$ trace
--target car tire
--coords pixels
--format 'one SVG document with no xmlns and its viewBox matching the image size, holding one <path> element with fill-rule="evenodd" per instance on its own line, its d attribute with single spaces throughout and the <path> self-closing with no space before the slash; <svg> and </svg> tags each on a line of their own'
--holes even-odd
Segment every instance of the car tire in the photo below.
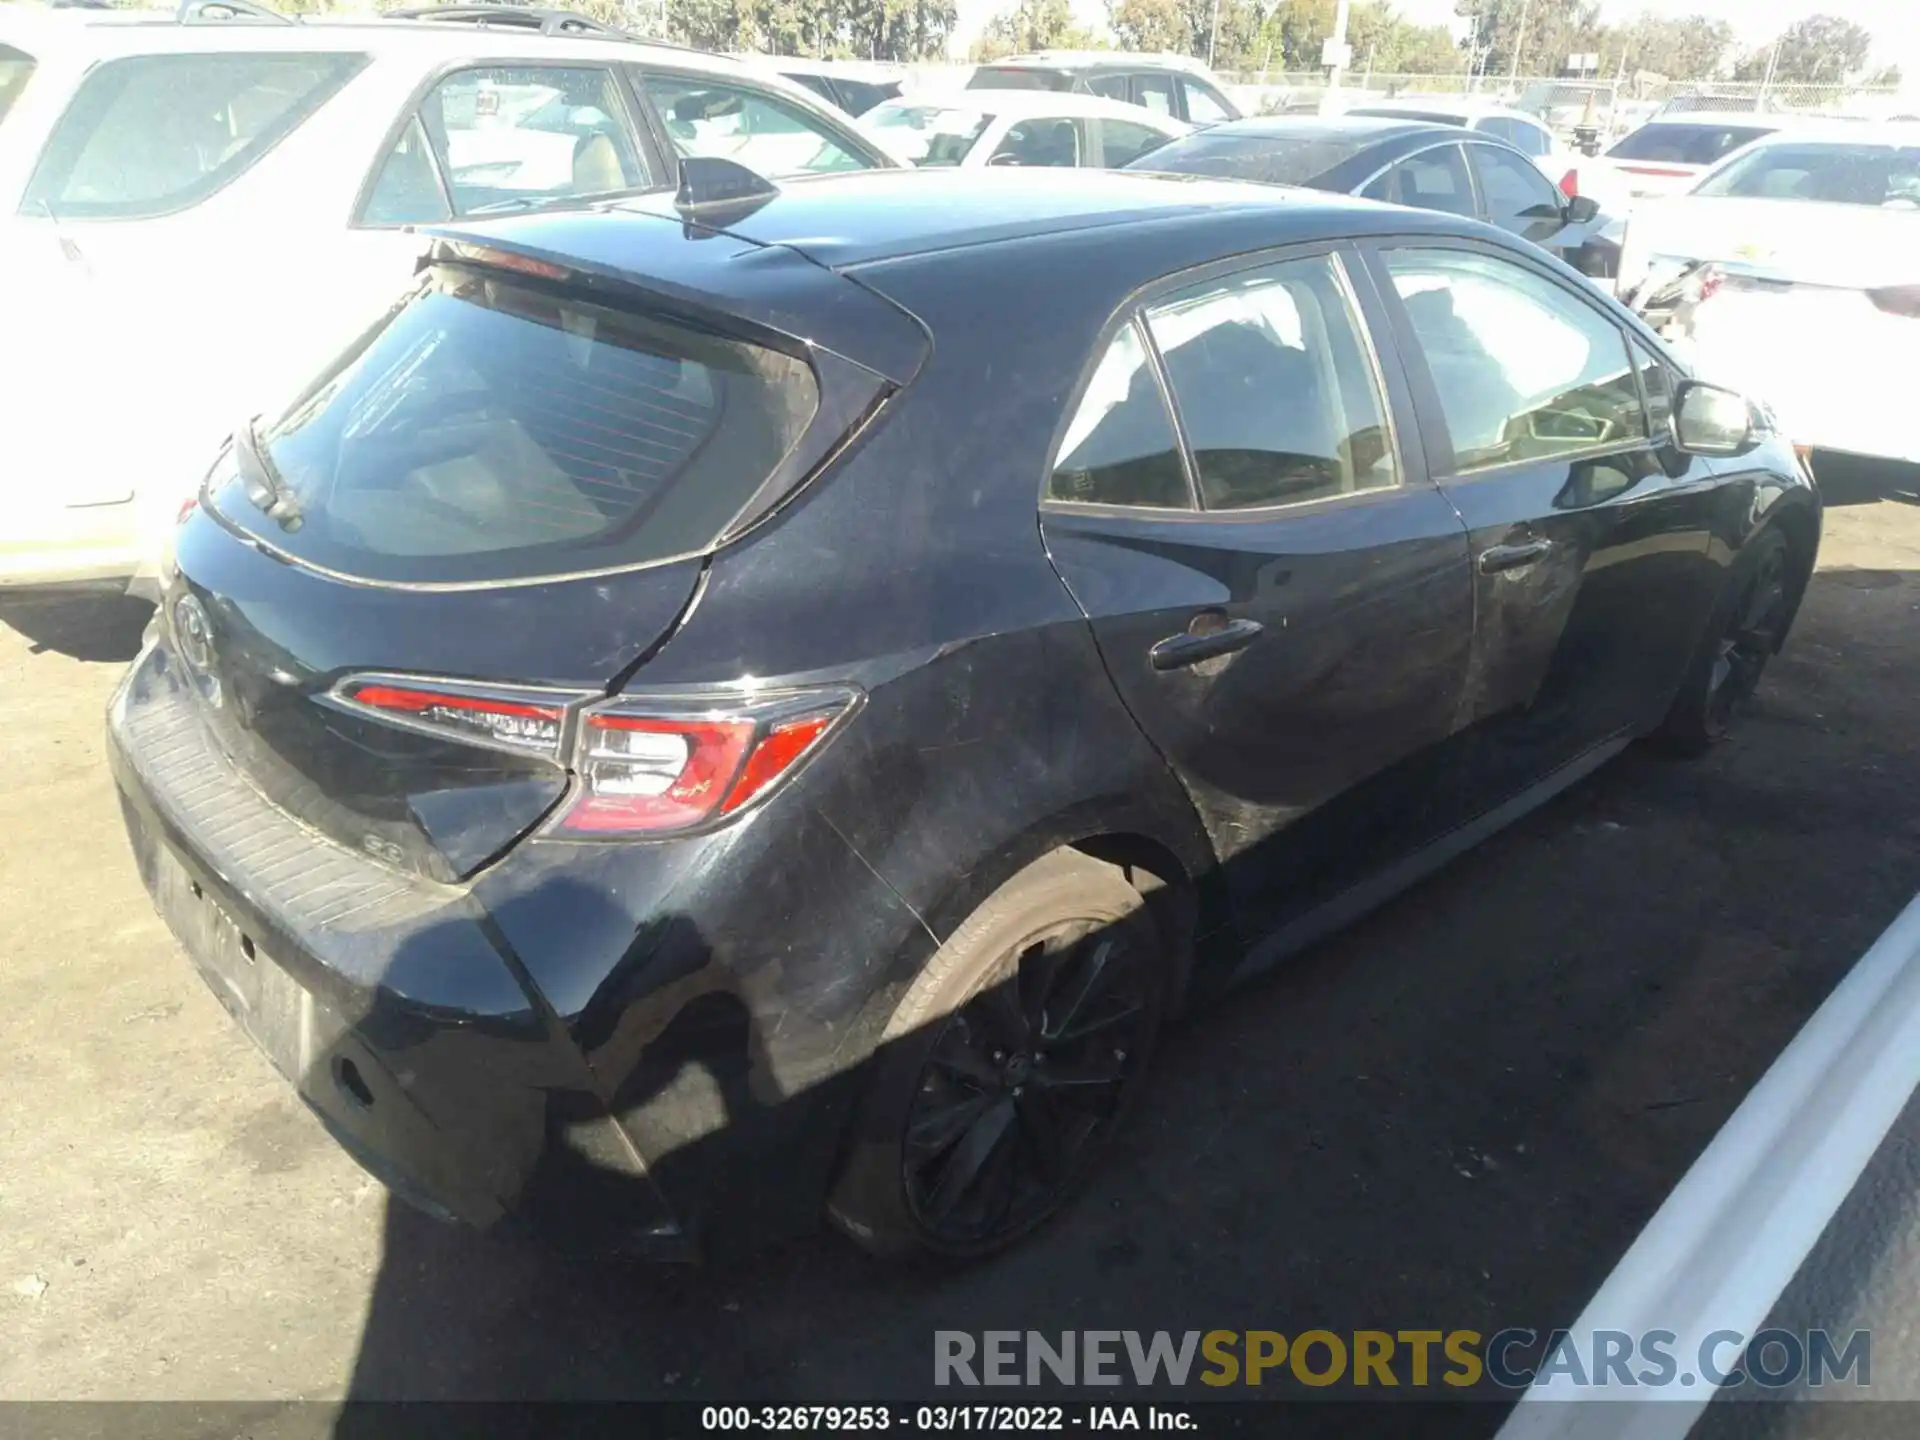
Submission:
<svg viewBox="0 0 1920 1440">
<path fill-rule="evenodd" d="M 1790 552 L 1784 535 L 1770 528 L 1751 540 L 1738 560 L 1673 704 L 1648 741 L 1657 749 L 1679 757 L 1698 757 L 1726 737 L 1736 712 L 1754 694 L 1768 660 L 1779 648 L 1792 615 L 1789 589 Z"/>
<path fill-rule="evenodd" d="M 1171 994 L 1165 948 L 1142 896 L 1117 867 L 1067 849 L 1046 856 L 1001 886 L 941 946 L 899 1002 L 877 1052 L 857 1132 L 828 1207 L 831 1219 L 861 1246 L 876 1255 L 971 1258 L 1011 1245 L 1059 1212 L 1076 1192 L 1137 1097 Z"/>
</svg>

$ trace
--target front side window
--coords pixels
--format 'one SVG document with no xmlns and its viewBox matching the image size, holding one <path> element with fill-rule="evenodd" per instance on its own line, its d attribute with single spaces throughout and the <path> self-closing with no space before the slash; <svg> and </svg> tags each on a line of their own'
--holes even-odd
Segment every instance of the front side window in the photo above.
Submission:
<svg viewBox="0 0 1920 1440">
<path fill-rule="evenodd" d="M 1190 508 L 1191 497 L 1171 418 L 1136 322 L 1130 322 L 1116 335 L 1099 362 L 1067 430 L 1048 483 L 1047 498 L 1059 501 L 1158 508 Z"/>
<path fill-rule="evenodd" d="M 1367 187 L 1363 193 L 1368 198 L 1467 217 L 1474 217 L 1476 207 L 1465 161 L 1459 145 L 1443 145 L 1410 157 L 1391 167 Z"/>
<path fill-rule="evenodd" d="M 962 104 L 929 103 L 896 98 L 879 105 L 861 120 L 902 158 L 921 167 L 959 166 L 994 119 L 994 114 Z"/>
<path fill-rule="evenodd" d="M 1141 124 L 1109 118 L 1100 120 L 1103 165 L 1109 168 L 1119 168 L 1149 154 L 1167 144 L 1167 137 L 1162 132 Z"/>
<path fill-rule="evenodd" d="M 818 117 L 780 98 L 748 87 L 679 76 L 648 75 L 645 86 L 678 155 L 729 159 L 766 178 L 875 168 L 877 159 Z"/>
<path fill-rule="evenodd" d="M 373 330 L 283 415 L 255 431 L 272 486 L 244 473 L 217 487 L 212 502 L 225 517 L 301 561 L 374 581 L 425 583 L 494 581 L 610 568 L 696 552 L 710 546 L 776 469 L 816 414 L 818 390 L 811 368 L 796 357 L 702 331 L 667 316 L 607 308 L 531 282 L 456 265 L 439 265 L 422 290 Z"/>
<path fill-rule="evenodd" d="M 236 53 L 147 55 L 106 61 L 90 71 L 47 141 L 23 198 L 22 211 L 67 218 L 138 219 L 173 213 L 201 203 L 247 170 L 331 97 L 365 64 L 363 55 L 318 53 L 270 54 Z"/>
<path fill-rule="evenodd" d="M 1230 120 L 1234 117 L 1217 95 L 1203 85 L 1189 79 L 1182 82 L 1187 102 L 1187 117 L 1194 125 L 1209 125 Z"/>
<path fill-rule="evenodd" d="M 1235 509 L 1323 499 L 1393 484 L 1398 478 L 1384 410 L 1359 320 L 1334 260 L 1324 256 L 1276 264 L 1206 282 L 1150 308 L 1148 316 L 1193 460 L 1202 503 L 1207 509 Z"/>
<path fill-rule="evenodd" d="M 640 155 L 614 75 L 606 69 L 519 65 L 461 70 L 445 78 L 423 102 L 420 114 L 447 176 L 456 215 L 525 208 L 578 197 L 642 188 L 655 183 Z M 397 149 L 410 143 L 404 133 Z"/>
<path fill-rule="evenodd" d="M 1436 388 L 1453 447 L 1455 472 L 1463 474 L 1520 461 L 1548 459 L 1647 438 L 1648 430 L 1622 331 L 1607 317 L 1527 267 L 1466 250 L 1387 250 L 1386 264 Z"/>
<path fill-rule="evenodd" d="M 1731 161 L 1693 190 L 1697 196 L 1780 199 L 1907 209 L 1920 208 L 1920 144 L 1902 146 L 1829 142 L 1781 142 L 1760 146 Z"/>
<path fill-rule="evenodd" d="M 4 121 L 8 112 L 23 91 L 35 68 L 34 58 L 19 48 L 0 43 L 0 121 Z"/>
<path fill-rule="evenodd" d="M 1059 117 L 1037 117 L 1012 124 L 996 148 L 988 163 L 997 166 L 1040 167 L 1076 167 L 1086 163 L 1087 139 L 1083 122 Z"/>
<path fill-rule="evenodd" d="M 1529 160 L 1487 143 L 1470 146 L 1471 159 L 1480 183 L 1489 221 L 1510 232 L 1534 240 L 1544 239 L 1564 225 L 1560 194 Z"/>
</svg>

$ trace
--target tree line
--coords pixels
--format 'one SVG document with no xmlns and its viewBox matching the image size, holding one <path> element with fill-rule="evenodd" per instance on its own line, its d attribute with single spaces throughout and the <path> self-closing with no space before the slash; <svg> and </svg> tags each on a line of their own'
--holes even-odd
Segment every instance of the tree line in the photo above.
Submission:
<svg viewBox="0 0 1920 1440">
<path fill-rule="evenodd" d="M 1465 38 L 1446 25 L 1415 25 L 1388 0 L 1353 0 L 1348 31 L 1356 65 L 1384 73 L 1559 75 L 1572 55 L 1595 55 L 1601 77 L 1650 73 L 1681 81 L 1723 78 L 1781 83 L 1898 83 L 1898 69 L 1871 70 L 1872 33 L 1857 22 L 1839 15 L 1811 14 L 1755 50 L 1743 49 L 1730 23 L 1704 15 L 1660 16 L 1648 10 L 1625 22 L 1602 21 L 1600 0 L 1455 0 Z M 1337 0 L 1106 0 L 1106 29 L 1097 31 L 1077 21 L 1070 0 L 1017 0 L 990 21 L 969 55 L 977 61 L 1040 48 L 1117 48 L 1187 54 L 1236 72 L 1317 70 L 1323 43 L 1332 33 Z M 666 30 L 670 38 L 705 49 L 904 62 L 945 59 L 958 21 L 955 0 L 576 0 L 578 7 L 634 29 Z"/>
</svg>

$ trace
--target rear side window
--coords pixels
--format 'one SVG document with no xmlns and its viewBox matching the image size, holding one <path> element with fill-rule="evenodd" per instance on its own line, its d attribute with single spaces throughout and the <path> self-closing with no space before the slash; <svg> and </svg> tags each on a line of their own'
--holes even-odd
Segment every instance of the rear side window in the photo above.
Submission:
<svg viewBox="0 0 1920 1440">
<path fill-rule="evenodd" d="M 1713 164 L 1732 151 L 1773 132 L 1766 128 L 1697 124 L 1650 124 L 1625 137 L 1608 151 L 1609 158 L 1706 166 Z"/>
<path fill-rule="evenodd" d="M 1102 141 L 1102 163 L 1108 168 L 1116 168 L 1133 163 L 1163 146 L 1167 140 L 1166 136 L 1148 126 L 1111 118 L 1103 118 L 1100 122 Z"/>
<path fill-rule="evenodd" d="M 1064 73 L 1024 67 L 1005 67 L 983 66 L 977 68 L 966 84 L 968 89 L 1010 89 L 1067 91 L 1072 89 L 1072 78 Z"/>
<path fill-rule="evenodd" d="M 59 217 L 134 219 L 173 213 L 202 202 L 247 170 L 343 86 L 365 62 L 360 55 L 224 53 L 137 56 L 105 62 L 90 71 L 47 142 L 24 197 L 23 211 L 52 213 Z"/>
<path fill-rule="evenodd" d="M 1097 366 L 1066 434 L 1048 484 L 1048 498 L 1056 501 L 1163 508 L 1190 508 L 1191 498 L 1174 428 L 1137 324 L 1129 323 L 1117 334 Z"/>
<path fill-rule="evenodd" d="M 35 67 L 33 56 L 13 46 L 0 44 L 0 121 L 4 121 L 9 110 L 22 92 Z"/>
<path fill-rule="evenodd" d="M 1334 262 L 1325 256 L 1276 264 L 1207 282 L 1149 310 L 1149 327 L 1159 349 L 1193 461 L 1203 505 L 1209 510 L 1246 508 L 1318 500 L 1393 484 L 1398 479 L 1381 400 L 1356 315 Z"/>
<path fill-rule="evenodd" d="M 1460 146 L 1445 144 L 1397 163 L 1367 187 L 1363 193 L 1366 198 L 1467 217 L 1475 216 L 1476 206 L 1466 164 Z"/>
<path fill-rule="evenodd" d="M 299 560 L 377 581 L 428 583 L 520 579 L 637 564 L 705 550 L 753 497 L 811 422 L 819 398 L 814 375 L 801 359 L 654 316 L 603 308 L 542 285 L 443 264 L 433 268 L 423 289 L 372 332 L 285 415 L 255 432 L 282 500 L 269 519 L 257 476 L 236 476 L 213 497 L 221 513 Z"/>
</svg>

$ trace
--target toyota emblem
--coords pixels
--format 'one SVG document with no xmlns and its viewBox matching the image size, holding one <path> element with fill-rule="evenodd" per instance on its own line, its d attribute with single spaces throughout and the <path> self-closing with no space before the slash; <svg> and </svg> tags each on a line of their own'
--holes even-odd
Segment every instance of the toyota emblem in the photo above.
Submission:
<svg viewBox="0 0 1920 1440">
<path fill-rule="evenodd" d="M 206 675 L 210 670 L 213 657 L 213 641 L 211 623 L 204 608 L 196 597 L 190 594 L 177 601 L 173 608 L 174 634 L 177 648 L 183 660 L 194 671 Z"/>
</svg>

